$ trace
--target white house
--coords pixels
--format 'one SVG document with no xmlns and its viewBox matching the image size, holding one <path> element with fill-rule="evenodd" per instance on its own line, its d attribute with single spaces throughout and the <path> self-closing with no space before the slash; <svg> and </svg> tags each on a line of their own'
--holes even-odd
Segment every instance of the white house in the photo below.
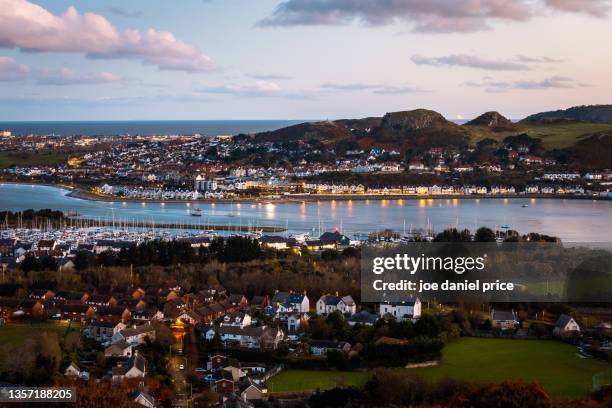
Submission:
<svg viewBox="0 0 612 408">
<path fill-rule="evenodd" d="M 345 296 L 341 298 L 337 295 L 331 295 L 327 294 L 329 295 L 324 295 L 317 301 L 316 306 L 316 311 L 317 315 L 324 315 L 335 312 L 335 311 L 339 311 L 343 314 L 347 314 L 351 315 L 356 312 L 356 304 L 350 295 Z"/>
<path fill-rule="evenodd" d="M 79 377 L 81 371 L 77 365 L 71 362 L 69 366 L 65 370 L 64 374 L 66 377 L 75 378 Z"/>
<path fill-rule="evenodd" d="M 130 358 L 125 365 L 120 365 L 112 368 L 112 381 L 121 381 L 124 379 L 140 378 L 144 378 L 146 374 L 146 360 L 136 352 L 133 357 Z"/>
<path fill-rule="evenodd" d="M 143 344 L 148 337 L 151 341 L 155 340 L 155 327 L 150 324 L 142 324 L 144 325 L 130 327 L 123 330 L 117 333 L 112 337 L 111 342 L 114 343 L 123 340 L 131 344 Z"/>
<path fill-rule="evenodd" d="M 126 328 L 125 324 L 121 322 L 105 321 L 101 321 L 93 320 L 89 325 L 85 327 L 84 334 L 87 337 L 92 338 L 101 342 L 105 342 L 109 340 L 118 333 Z"/>
<path fill-rule="evenodd" d="M 139 404 L 147 408 L 155 408 L 155 399 L 151 395 L 146 392 L 142 390 L 136 390 L 128 395 L 130 399 L 134 402 Z"/>
<path fill-rule="evenodd" d="M 418 319 L 421 315 L 421 302 L 418 297 L 410 297 L 405 300 L 397 302 L 385 302 L 380 304 L 379 311 L 380 317 L 391 316 L 395 317 L 396 320 L 401 321 Z"/>
<path fill-rule="evenodd" d="M 243 328 L 251 325 L 252 320 L 250 315 L 246 313 L 242 312 L 237 312 L 239 313 L 234 313 L 224 316 L 222 321 L 220 325 L 223 326 L 231 326 Z"/>
<path fill-rule="evenodd" d="M 124 340 L 121 340 L 111 345 L 104 350 L 105 357 L 131 357 L 133 353 L 133 345 L 132 345 Z"/>
<path fill-rule="evenodd" d="M 296 314 L 291 314 L 287 316 L 287 326 L 288 332 L 297 332 L 300 330 L 302 323 L 308 320 L 308 315 L 304 314 L 294 313 Z"/>
<path fill-rule="evenodd" d="M 272 305 L 277 307 L 279 313 L 291 313 L 295 312 L 300 313 L 308 313 L 310 308 L 309 299 L 305 294 L 284 292 L 276 292 L 271 301 Z"/>
<path fill-rule="evenodd" d="M 241 347 L 253 349 L 257 348 L 266 349 L 276 349 L 278 345 L 284 338 L 284 334 L 282 330 L 266 326 L 256 327 L 251 326 L 242 328 L 237 326 L 221 326 L 208 328 L 204 333 L 206 340 L 210 341 L 214 339 L 216 332 L 223 343 L 235 343 Z"/>
<path fill-rule="evenodd" d="M 561 314 L 558 319 L 553 330 L 553 334 L 560 336 L 564 335 L 575 334 L 580 333 L 580 328 L 578 324 L 570 315 Z"/>
</svg>

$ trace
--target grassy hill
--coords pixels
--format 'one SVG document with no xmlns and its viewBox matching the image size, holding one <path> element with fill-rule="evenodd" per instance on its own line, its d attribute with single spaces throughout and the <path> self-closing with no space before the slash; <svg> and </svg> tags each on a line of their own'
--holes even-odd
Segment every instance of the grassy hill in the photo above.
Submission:
<svg viewBox="0 0 612 408">
<path fill-rule="evenodd" d="M 577 106 L 562 110 L 543 112 L 537 113 L 529 116 L 523 120 L 532 122 L 559 119 L 565 119 L 583 121 L 597 123 L 605 123 L 612 124 L 612 105 L 584 105 L 582 106 Z"/>
<path fill-rule="evenodd" d="M 612 124 L 597 123 L 578 121 L 571 121 L 563 120 L 561 121 L 542 122 L 536 121 L 523 121 L 519 122 L 521 127 L 524 128 L 531 137 L 542 139 L 543 145 L 548 149 L 569 147 L 592 134 L 604 131 L 612 131 Z"/>
<path fill-rule="evenodd" d="M 529 116 L 516 124 L 497 112 L 491 111 L 483 114 L 463 125 L 459 125 L 447 120 L 440 114 L 432 110 L 420 109 L 387 113 L 382 117 L 369 117 L 361 119 L 343 119 L 332 122 L 328 121 L 299 124 L 269 132 L 264 132 L 257 135 L 260 140 L 271 141 L 290 141 L 316 139 L 331 144 L 344 140 L 356 141 L 362 148 L 380 147 L 390 150 L 404 151 L 408 149 L 424 150 L 434 147 L 474 145 L 485 139 L 501 141 L 508 136 L 526 133 L 533 138 L 541 139 L 543 147 L 548 150 L 571 148 L 578 142 L 595 134 L 612 131 L 612 104 L 571 108 L 564 111 L 545 112 Z M 608 117 L 610 112 L 610 123 L 604 123 Z M 588 117 L 595 121 L 587 121 Z"/>
<path fill-rule="evenodd" d="M 353 136 L 348 128 L 342 125 L 337 123 L 325 121 L 311 123 L 309 122 L 290 126 L 272 131 L 259 133 L 256 137 L 260 140 L 273 142 L 284 141 L 292 141 L 316 139 L 325 142 L 333 142 Z"/>
</svg>

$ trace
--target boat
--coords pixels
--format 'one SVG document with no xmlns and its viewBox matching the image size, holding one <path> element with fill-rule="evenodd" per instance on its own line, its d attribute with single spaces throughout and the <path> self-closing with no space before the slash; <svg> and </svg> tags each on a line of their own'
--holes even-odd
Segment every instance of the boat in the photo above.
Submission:
<svg viewBox="0 0 612 408">
<path fill-rule="evenodd" d="M 198 208 L 193 209 L 190 215 L 193 216 L 202 216 L 202 209 Z"/>
</svg>

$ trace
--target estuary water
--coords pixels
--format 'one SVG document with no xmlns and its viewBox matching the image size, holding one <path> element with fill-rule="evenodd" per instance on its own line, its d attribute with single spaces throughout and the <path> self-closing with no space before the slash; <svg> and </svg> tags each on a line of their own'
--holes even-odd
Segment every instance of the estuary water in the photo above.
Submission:
<svg viewBox="0 0 612 408">
<path fill-rule="evenodd" d="M 0 184 L 0 210 L 18 210 L 47 208 L 78 213 L 84 218 L 121 221 L 126 220 L 147 223 L 151 222 L 180 224 L 199 224 L 205 229 L 207 225 L 252 226 L 269 226 L 288 227 L 288 234 L 310 232 L 314 237 L 321 231 L 340 229 L 347 235 L 377 231 L 388 228 L 401 232 L 405 230 L 430 227 L 436 232 L 451 226 L 472 229 L 482 226 L 501 228 L 505 226 L 523 233 L 536 232 L 557 236 L 568 242 L 612 242 L 612 201 L 595 200 L 523 198 L 491 199 L 462 198 L 458 199 L 344 200 L 267 203 L 155 203 L 91 201 L 67 196 L 68 190 L 49 186 L 22 184 Z M 190 215 L 195 207 L 202 209 L 202 217 L 195 217 Z"/>
</svg>

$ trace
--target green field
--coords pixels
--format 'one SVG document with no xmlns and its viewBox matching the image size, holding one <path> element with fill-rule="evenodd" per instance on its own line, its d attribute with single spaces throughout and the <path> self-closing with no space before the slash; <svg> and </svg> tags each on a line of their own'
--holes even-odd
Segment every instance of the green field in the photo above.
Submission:
<svg viewBox="0 0 612 408">
<path fill-rule="evenodd" d="M 7 344 L 13 345 L 22 343 L 25 339 L 34 334 L 37 334 L 43 331 L 56 331 L 60 337 L 63 337 L 67 329 L 67 325 L 62 322 L 56 323 L 25 324 L 9 324 L 0 326 L 0 346 Z"/>
<path fill-rule="evenodd" d="M 34 152 L 22 152 L 6 151 L 0 152 L 0 168 L 10 167 L 12 165 L 17 165 L 21 166 L 26 165 L 49 165 L 64 162 L 72 155 L 68 153 L 45 150 Z"/>
<path fill-rule="evenodd" d="M 577 142 L 585 135 L 603 131 L 612 131 L 612 124 L 607 124 L 580 122 L 540 124 L 530 123 L 519 123 L 517 124 L 522 130 L 514 132 L 501 132 L 495 133 L 484 127 L 478 126 L 469 126 L 472 133 L 472 143 L 475 144 L 479 141 L 488 138 L 500 141 L 509 136 L 525 132 L 531 137 L 542 139 L 543 146 L 547 149 L 564 148 L 573 146 Z"/>
<path fill-rule="evenodd" d="M 558 341 L 463 338 L 444 347 L 442 363 L 436 367 L 412 369 L 400 369 L 411 375 L 417 375 L 429 381 L 437 381 L 444 378 L 452 378 L 477 382 L 501 382 L 505 380 L 518 379 L 540 382 L 553 398 L 560 399 L 581 398 L 591 391 L 593 375 L 603 372 L 612 372 L 612 364 L 589 358 L 578 357 L 576 347 Z M 310 371 L 306 370 L 286 370 L 271 378 L 267 383 L 270 392 L 296 392 L 318 389 L 330 389 L 337 385 L 350 386 L 361 386 L 371 377 L 371 372 Z"/>
<path fill-rule="evenodd" d="M 370 378 L 371 374 L 367 372 L 324 371 L 296 370 L 285 370 L 270 379 L 266 383 L 270 392 L 294 392 L 310 390 L 335 388 L 337 386 L 351 386 L 360 387 Z"/>
<path fill-rule="evenodd" d="M 519 123 L 518 125 L 526 129 L 530 137 L 542 139 L 544 147 L 548 149 L 555 148 L 561 148 L 570 147 L 580 140 L 582 136 L 606 130 L 612 130 L 612 125 L 608 124 L 576 122 L 572 123 L 534 124 Z"/>
<path fill-rule="evenodd" d="M 444 347 L 442 364 L 436 367 L 406 370 L 419 375 L 426 379 L 434 381 L 447 377 L 480 382 L 499 382 L 509 379 L 523 379 L 529 381 L 539 381 L 554 398 L 578 398 L 591 391 L 593 375 L 604 371 L 612 371 L 612 364 L 597 360 L 580 358 L 576 353 L 576 347 L 556 341 L 488 339 L 476 338 L 463 338 Z"/>
</svg>

